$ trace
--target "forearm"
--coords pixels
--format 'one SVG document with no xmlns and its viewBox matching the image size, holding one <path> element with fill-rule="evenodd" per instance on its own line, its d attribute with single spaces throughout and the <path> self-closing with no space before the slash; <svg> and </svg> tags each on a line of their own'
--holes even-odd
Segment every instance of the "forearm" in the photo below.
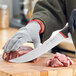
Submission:
<svg viewBox="0 0 76 76">
<path fill-rule="evenodd" d="M 63 27 L 66 23 L 66 20 L 65 15 L 63 11 L 65 11 L 63 9 L 65 8 L 61 6 L 62 2 L 59 0 L 52 0 L 54 1 L 50 0 L 41 0 L 39 1 L 38 1 L 34 9 L 33 14 L 30 20 L 37 19 L 41 21 L 44 25 L 41 26 L 45 27 L 43 29 L 44 34 L 43 32 L 42 37 L 42 42 L 43 42 L 49 38 L 53 31 L 63 28 Z"/>
</svg>

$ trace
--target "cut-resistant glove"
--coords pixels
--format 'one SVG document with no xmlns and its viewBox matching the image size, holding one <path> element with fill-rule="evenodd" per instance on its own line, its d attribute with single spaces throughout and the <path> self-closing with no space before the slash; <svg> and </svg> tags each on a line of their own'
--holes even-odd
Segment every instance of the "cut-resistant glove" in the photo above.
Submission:
<svg viewBox="0 0 76 76">
<path fill-rule="evenodd" d="M 7 41 L 3 48 L 5 50 L 3 51 L 9 53 L 11 51 L 15 51 L 24 43 L 29 42 L 33 42 L 35 47 L 36 48 L 40 43 L 40 38 L 39 33 L 41 28 L 38 22 L 34 21 L 33 21 L 28 24 L 26 25 L 28 26 L 23 27 L 18 30 L 18 32 L 16 32 L 16 34 Z"/>
</svg>

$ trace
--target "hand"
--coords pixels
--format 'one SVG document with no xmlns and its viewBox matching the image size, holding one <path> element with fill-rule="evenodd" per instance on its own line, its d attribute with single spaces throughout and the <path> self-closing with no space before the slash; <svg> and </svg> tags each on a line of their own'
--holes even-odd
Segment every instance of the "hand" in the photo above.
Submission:
<svg viewBox="0 0 76 76">
<path fill-rule="evenodd" d="M 69 30 L 72 34 L 76 28 L 76 9 L 74 9 L 71 14 L 69 24 Z"/>
<path fill-rule="evenodd" d="M 12 38 L 10 38 L 4 46 L 3 48 L 5 53 L 6 52 L 9 53 L 11 51 L 16 51 L 23 43 L 28 42 L 33 42 L 35 47 L 37 47 L 40 43 L 40 38 L 39 33 L 40 29 L 41 29 L 39 24 L 37 22 L 33 21 L 34 22 L 29 23 L 27 26 L 23 27 L 20 29 L 19 30 Z"/>
</svg>

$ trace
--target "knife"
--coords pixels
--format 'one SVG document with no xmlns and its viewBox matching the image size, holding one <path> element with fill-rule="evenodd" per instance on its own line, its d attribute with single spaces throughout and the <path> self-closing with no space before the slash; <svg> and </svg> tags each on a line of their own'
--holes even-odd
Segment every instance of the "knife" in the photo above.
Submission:
<svg viewBox="0 0 76 76">
<path fill-rule="evenodd" d="M 68 38 L 68 32 L 69 34 L 68 27 L 67 25 L 66 27 L 65 27 L 60 31 L 53 37 L 51 37 L 41 45 L 33 50 L 29 52 L 28 53 L 21 56 L 17 58 L 9 60 L 11 62 L 17 63 L 21 63 L 31 61 L 36 58 L 37 58 L 48 51 L 56 46 L 60 43 L 65 39 Z"/>
</svg>

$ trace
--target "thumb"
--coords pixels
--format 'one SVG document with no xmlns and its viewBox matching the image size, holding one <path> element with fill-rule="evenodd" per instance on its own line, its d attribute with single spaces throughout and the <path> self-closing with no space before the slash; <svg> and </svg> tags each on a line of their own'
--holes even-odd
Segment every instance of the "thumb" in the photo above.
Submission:
<svg viewBox="0 0 76 76">
<path fill-rule="evenodd" d="M 34 41 L 33 44 L 34 42 L 34 47 L 37 48 L 41 43 L 40 36 L 38 34 L 37 37 Z"/>
</svg>

